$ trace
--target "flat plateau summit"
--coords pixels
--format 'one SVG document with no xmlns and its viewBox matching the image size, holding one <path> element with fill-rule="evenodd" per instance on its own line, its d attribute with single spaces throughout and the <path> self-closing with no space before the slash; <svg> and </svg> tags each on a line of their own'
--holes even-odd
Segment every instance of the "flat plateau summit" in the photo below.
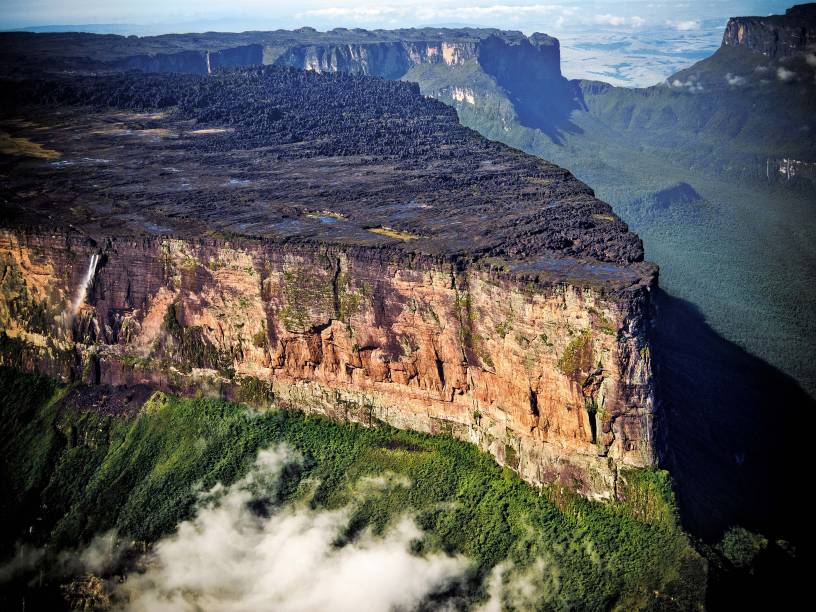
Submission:
<svg viewBox="0 0 816 612">
<path fill-rule="evenodd" d="M 629 284 L 652 273 L 654 267 L 643 263 L 642 243 L 592 190 L 563 169 L 484 138 L 459 124 L 454 109 L 420 95 L 416 85 L 332 74 L 325 75 L 280 68 L 257 68 L 211 76 L 125 76 L 18 82 L 9 105 L 20 114 L 4 123 L 16 143 L 37 142 L 39 158 L 12 158 L 5 165 L 3 196 L 11 205 L 5 217 L 16 224 L 75 228 L 91 236 L 128 235 L 170 235 L 186 238 L 226 235 L 282 242 L 311 242 L 378 247 L 442 257 L 489 258 L 493 265 L 531 274 L 572 275 L 592 281 Z"/>
</svg>

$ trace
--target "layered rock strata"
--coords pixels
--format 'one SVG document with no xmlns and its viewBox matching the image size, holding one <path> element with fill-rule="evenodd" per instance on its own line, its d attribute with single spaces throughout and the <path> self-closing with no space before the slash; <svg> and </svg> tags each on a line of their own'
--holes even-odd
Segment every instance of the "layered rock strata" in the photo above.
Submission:
<svg viewBox="0 0 816 612">
<path fill-rule="evenodd" d="M 533 484 L 560 482 L 592 498 L 614 498 L 620 470 L 655 464 L 655 408 L 648 338 L 651 293 L 657 269 L 643 260 L 642 243 L 589 188 L 561 168 L 482 138 L 458 124 L 454 110 L 420 95 L 415 85 L 362 77 L 276 69 L 255 69 L 210 77 L 142 76 L 18 83 L 0 127 L 6 130 L 0 227 L 0 362 L 73 380 L 116 385 L 144 384 L 183 393 L 217 394 L 262 406 L 292 407 L 371 425 L 381 422 L 422 431 L 444 432 L 475 443 Z"/>
<path fill-rule="evenodd" d="M 456 29 L 442 28 L 378 31 L 336 29 L 329 32 L 318 32 L 307 27 L 292 31 L 163 35 L 156 37 L 129 37 L 73 33 L 45 34 L 16 33 L 0 34 L 0 56 L 3 60 L 3 71 L 19 71 L 21 67 L 51 71 L 83 71 L 104 72 L 137 69 L 144 72 L 208 74 L 217 69 L 265 65 L 286 66 L 323 72 L 343 72 L 399 79 L 414 67 L 437 64 L 452 67 L 478 62 L 490 73 L 522 63 L 527 66 L 532 79 L 560 77 L 560 48 L 558 39 L 539 33 L 528 37 L 519 32 L 484 29 Z"/>
<path fill-rule="evenodd" d="M 479 445 L 532 483 L 565 482 L 590 497 L 607 498 L 614 495 L 617 470 L 622 466 L 646 466 L 654 461 L 653 419 L 654 405 L 648 344 L 644 334 L 648 322 L 649 282 L 610 295 L 577 285 L 536 283 L 486 269 L 463 267 L 442 259 L 397 257 L 376 250 L 274 245 L 243 245 L 220 241 L 153 238 L 95 240 L 75 234 L 5 231 L 0 235 L 2 363 L 42 371 L 65 379 L 119 385 L 146 384 L 183 393 L 218 393 L 254 404 L 288 406 L 372 425 L 377 419 L 401 428 L 447 433 Z M 71 304 L 81 295 L 94 254 L 100 256 L 75 313 Z"/>
</svg>

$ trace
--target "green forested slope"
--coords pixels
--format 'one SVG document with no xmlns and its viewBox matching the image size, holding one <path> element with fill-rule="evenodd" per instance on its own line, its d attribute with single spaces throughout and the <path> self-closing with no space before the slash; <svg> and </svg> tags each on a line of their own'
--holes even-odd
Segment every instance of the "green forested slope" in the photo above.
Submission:
<svg viewBox="0 0 816 612">
<path fill-rule="evenodd" d="M 368 529 L 384 534 L 406 515 L 416 521 L 421 535 L 411 546 L 415 555 L 440 554 L 463 555 L 470 568 L 461 583 L 424 604 L 432 608 L 445 602 L 464 609 L 488 598 L 486 577 L 500 562 L 509 567 L 508 580 L 545 559 L 558 579 L 532 583 L 525 604 L 554 609 L 690 609 L 700 604 L 705 582 L 705 565 L 677 525 L 669 482 L 664 472 L 632 471 L 621 485 L 622 501 L 606 505 L 589 502 L 557 487 L 539 493 L 471 446 L 443 436 L 434 437 L 382 427 L 366 429 L 287 411 L 255 413 L 244 407 L 210 399 L 179 399 L 157 393 L 144 402 L 113 389 L 65 388 L 43 379 L 3 369 L 0 373 L 2 431 L 0 435 L 2 466 L 3 560 L 13 557 L 14 541 L 49 547 L 37 562 L 10 572 L 8 564 L 0 569 L 5 610 L 15 608 L 25 596 L 29 606 L 60 603 L 58 586 L 73 580 L 70 572 L 52 575 L 61 550 L 74 548 L 112 530 L 136 552 L 172 531 L 202 503 L 202 493 L 219 483 L 229 486 L 250 471 L 259 450 L 285 443 L 304 459 L 283 473 L 273 496 L 257 490 L 253 498 L 261 517 L 274 516 L 274 508 L 303 503 L 316 512 L 349 507 L 348 521 L 337 535 L 337 547 L 353 541 Z M 102 577 L 116 599 L 118 579 L 140 565 L 132 555 Z M 361 496 L 359 486 L 369 476 L 403 483 Z M 25 585 L 44 568 L 39 580 Z"/>
</svg>

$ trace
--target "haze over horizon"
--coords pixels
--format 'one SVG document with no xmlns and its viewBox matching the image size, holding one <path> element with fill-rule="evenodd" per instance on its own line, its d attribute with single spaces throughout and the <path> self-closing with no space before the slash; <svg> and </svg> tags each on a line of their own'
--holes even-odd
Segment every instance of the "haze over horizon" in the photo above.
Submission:
<svg viewBox="0 0 816 612">
<path fill-rule="evenodd" d="M 338 27 L 377 29 L 413 27 L 490 27 L 519 30 L 528 35 L 538 31 L 560 38 L 562 49 L 562 69 L 567 78 L 588 78 L 631 87 L 651 85 L 709 55 L 719 46 L 726 21 L 730 16 L 781 13 L 792 4 L 789 0 L 712 1 L 693 0 L 681 3 L 640 0 L 623 1 L 593 0 L 589 2 L 518 0 L 480 2 L 476 0 L 405 1 L 391 0 L 381 3 L 334 0 L 306 0 L 294 6 L 289 3 L 240 0 L 227 4 L 213 0 L 168 3 L 150 0 L 138 3 L 83 0 L 76 2 L 4 0 L 0 30 L 62 31 L 67 30 L 142 36 L 185 32 L 293 29 L 306 26 L 326 31 Z"/>
</svg>

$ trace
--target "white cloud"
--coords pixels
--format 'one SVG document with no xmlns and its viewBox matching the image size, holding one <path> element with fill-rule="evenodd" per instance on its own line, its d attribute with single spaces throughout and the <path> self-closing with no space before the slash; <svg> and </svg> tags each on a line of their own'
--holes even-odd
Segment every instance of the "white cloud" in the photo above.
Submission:
<svg viewBox="0 0 816 612">
<path fill-rule="evenodd" d="M 551 609 L 567 609 L 569 605 L 560 594 L 561 584 L 561 572 L 557 565 L 547 558 L 540 558 L 528 568 L 520 570 L 508 561 L 502 562 L 493 568 L 487 578 L 488 601 L 478 608 L 476 612 L 500 612 L 505 609 L 526 610 Z M 590 556 L 590 561 L 595 562 L 594 557 Z"/>
<path fill-rule="evenodd" d="M 366 532 L 342 548 L 334 544 L 351 517 L 351 509 L 319 511 L 287 506 L 266 516 L 253 510 L 252 502 L 276 484 L 283 466 L 294 459 L 288 450 L 280 448 L 260 452 L 254 471 L 235 485 L 210 490 L 195 517 L 179 525 L 176 533 L 156 543 L 143 574 L 131 574 L 116 592 L 129 600 L 128 609 L 135 612 L 161 610 L 217 610 L 221 612 L 272 609 L 279 611 L 327 610 L 342 611 L 412 609 L 426 596 L 462 577 L 470 565 L 466 559 L 442 554 L 416 555 L 409 553 L 410 542 L 422 536 L 412 520 L 405 518 L 381 537 Z M 391 475 L 365 480 L 359 495 L 369 495 L 388 487 L 411 486 L 406 479 Z"/>
<path fill-rule="evenodd" d="M 388 16 L 399 16 L 403 15 L 405 11 L 396 7 L 392 7 L 384 6 L 380 7 L 367 5 L 368 6 L 348 7 L 329 7 L 309 10 L 294 14 L 298 18 L 327 18 L 376 19 Z"/>
<path fill-rule="evenodd" d="M 698 20 L 681 20 L 677 21 L 667 21 L 666 25 L 675 29 L 679 31 L 686 31 L 699 30 L 701 26 L 701 22 Z"/>
<path fill-rule="evenodd" d="M 408 18 L 429 21 L 444 19 L 467 20 L 505 19 L 516 20 L 531 16 L 557 14 L 564 16 L 575 11 L 570 7 L 561 7 L 557 5 L 543 4 L 498 4 L 494 5 L 477 5 L 453 7 L 380 5 L 360 5 L 352 7 L 330 7 L 307 10 L 296 14 L 297 18 L 303 19 L 314 18 L 328 18 L 335 19 L 342 18 L 360 21 L 376 21 L 385 18 Z"/>
<path fill-rule="evenodd" d="M 646 20 L 639 16 L 628 17 L 609 14 L 602 14 L 594 16 L 595 23 L 602 25 L 607 25 L 615 27 L 619 27 L 630 26 L 634 28 L 640 27 L 646 23 Z"/>
<path fill-rule="evenodd" d="M 808 53 L 805 57 L 807 64 L 812 67 L 816 68 L 816 53 Z"/>
<path fill-rule="evenodd" d="M 785 68 L 781 66 L 777 68 L 777 77 L 780 81 L 787 82 L 793 81 L 796 77 L 796 73 Z"/>
<path fill-rule="evenodd" d="M 125 551 L 114 531 L 109 531 L 94 538 L 89 544 L 79 549 L 67 549 L 56 551 L 25 545 L 18 546 L 12 559 L 0 567 L 0 584 L 8 581 L 18 574 L 32 571 L 38 568 L 47 567 L 47 572 L 50 576 L 67 577 L 85 573 L 102 574 L 114 566 Z"/>
<path fill-rule="evenodd" d="M 30 572 L 40 564 L 45 556 L 45 549 L 24 545 L 17 547 L 13 558 L 0 566 L 0 585 L 4 584 L 10 581 L 19 574 Z"/>
<path fill-rule="evenodd" d="M 725 79 L 728 84 L 732 86 L 741 86 L 746 83 L 746 79 L 744 77 L 737 75 L 733 75 L 732 73 L 728 73 L 725 75 Z"/>
<path fill-rule="evenodd" d="M 627 21 L 626 17 L 608 14 L 602 15 L 596 15 L 595 18 L 596 23 L 606 25 L 617 26 L 615 27 L 626 25 Z"/>
<path fill-rule="evenodd" d="M 669 83 L 670 86 L 679 89 L 685 89 L 692 93 L 697 93 L 703 91 L 704 89 L 703 85 L 697 79 L 695 75 L 691 75 L 685 82 L 679 79 L 675 79 Z"/>
</svg>

